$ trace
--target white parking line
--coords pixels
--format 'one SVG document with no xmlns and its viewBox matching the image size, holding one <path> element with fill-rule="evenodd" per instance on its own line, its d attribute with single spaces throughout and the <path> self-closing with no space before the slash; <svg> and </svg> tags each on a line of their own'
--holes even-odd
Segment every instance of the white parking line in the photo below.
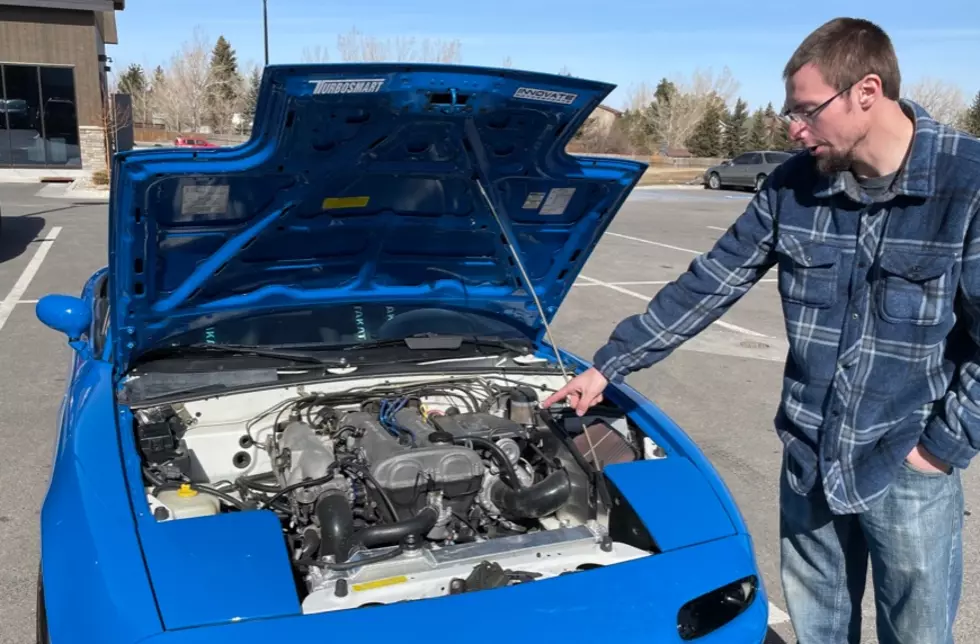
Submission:
<svg viewBox="0 0 980 644">
<path fill-rule="evenodd" d="M 706 226 L 706 228 L 714 230 L 723 232 L 727 232 L 728 229 L 720 227 L 714 226 Z"/>
<path fill-rule="evenodd" d="M 696 255 L 701 255 L 705 251 L 698 251 L 644 239 L 622 234 L 611 232 L 606 232 L 605 235 L 623 238 L 638 242 L 657 246 L 669 249 L 688 253 Z"/>
<path fill-rule="evenodd" d="M 768 624 L 771 625 L 785 623 L 790 621 L 789 615 L 771 602 L 769 602 L 769 607 Z"/>
<path fill-rule="evenodd" d="M 62 227 L 58 226 L 52 228 L 46 237 L 40 240 L 37 250 L 10 291 L 0 304 L 0 329 L 2 329 L 14 308 L 36 274 L 55 240 L 61 232 Z"/>
<path fill-rule="evenodd" d="M 611 283 L 598 280 L 580 274 L 578 278 L 597 285 L 606 287 L 610 289 L 648 302 L 651 298 L 650 297 L 624 288 Z M 769 337 L 764 334 L 748 329 L 721 320 L 717 320 L 713 323 L 721 327 L 755 337 L 764 338 Z"/>
<path fill-rule="evenodd" d="M 657 285 L 665 285 L 674 280 L 654 280 L 652 281 L 625 281 L 605 282 L 575 283 L 574 286 L 582 287 L 595 286 L 604 286 L 608 285 L 613 286 Z M 758 281 L 762 283 L 774 283 L 778 281 L 777 279 L 769 278 L 763 278 Z"/>
</svg>

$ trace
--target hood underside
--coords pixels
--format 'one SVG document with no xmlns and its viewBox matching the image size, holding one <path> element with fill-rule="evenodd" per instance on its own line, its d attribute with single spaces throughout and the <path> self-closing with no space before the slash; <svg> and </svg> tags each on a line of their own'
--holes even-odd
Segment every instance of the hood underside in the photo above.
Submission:
<svg viewBox="0 0 980 644">
<path fill-rule="evenodd" d="M 450 65 L 354 64 L 267 66 L 262 80 L 251 140 L 235 148 L 138 150 L 119 154 L 114 160 L 110 209 L 110 281 L 117 370 L 124 371 L 133 358 L 179 333 L 213 324 L 218 319 L 274 308 L 292 308 L 341 303 L 426 303 L 482 310 L 503 316 L 537 337 L 542 322 L 527 287 L 532 286 L 549 319 L 554 314 L 601 235 L 647 166 L 639 162 L 569 156 L 565 145 L 614 86 L 570 77 Z M 530 286 L 512 258 L 512 249 L 521 258 Z"/>
</svg>

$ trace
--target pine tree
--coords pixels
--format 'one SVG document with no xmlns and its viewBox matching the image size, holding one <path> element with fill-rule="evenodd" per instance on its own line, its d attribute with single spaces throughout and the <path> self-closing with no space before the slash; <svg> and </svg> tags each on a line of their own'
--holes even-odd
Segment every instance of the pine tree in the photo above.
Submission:
<svg viewBox="0 0 980 644">
<path fill-rule="evenodd" d="M 653 101 L 643 109 L 642 119 L 645 123 L 644 129 L 648 139 L 655 149 L 665 152 L 668 146 L 670 136 L 671 110 L 674 109 L 673 103 L 678 93 L 677 86 L 666 78 L 662 78 L 655 89 Z"/>
<path fill-rule="evenodd" d="M 216 129 L 222 128 L 230 114 L 229 106 L 234 105 L 238 97 L 241 80 L 239 75 L 236 55 L 230 44 L 222 35 L 218 39 L 212 51 L 210 66 L 210 80 L 207 94 L 208 120 L 211 126 Z"/>
<path fill-rule="evenodd" d="M 260 89 L 261 77 L 259 69 L 255 68 L 252 72 L 249 81 L 245 99 L 244 114 L 245 120 L 250 128 L 253 122 Z"/>
<path fill-rule="evenodd" d="M 790 141 L 787 124 L 778 116 L 770 101 L 764 111 L 763 116 L 765 124 L 766 138 L 766 148 L 770 150 L 783 151 L 791 150 L 793 146 L 791 141 Z"/>
<path fill-rule="evenodd" d="M 696 156 L 703 157 L 715 157 L 720 155 L 723 151 L 722 131 L 724 106 L 718 101 L 712 101 L 708 106 L 702 118 L 695 127 L 686 144 L 690 152 Z"/>
<path fill-rule="evenodd" d="M 128 94 L 135 97 L 140 95 L 147 90 L 148 83 L 142 68 L 139 64 L 131 64 L 121 76 L 118 83 L 118 92 Z"/>
<path fill-rule="evenodd" d="M 980 92 L 978 92 L 972 104 L 963 117 L 963 130 L 974 136 L 980 137 Z"/>
<path fill-rule="evenodd" d="M 165 80 L 164 72 L 162 67 L 159 64 L 154 70 L 154 71 L 151 83 L 151 88 L 162 88 Z"/>
<path fill-rule="evenodd" d="M 745 101 L 739 98 L 732 113 L 727 119 L 725 133 L 723 140 L 723 154 L 729 158 L 733 158 L 745 151 L 748 138 L 748 107 Z"/>
<path fill-rule="evenodd" d="M 749 126 L 749 133 L 747 145 L 747 149 L 752 151 L 765 150 L 768 146 L 768 140 L 767 131 L 764 113 L 762 109 L 757 109 L 753 114 Z"/>
<path fill-rule="evenodd" d="M 673 98 L 677 95 L 677 89 L 674 83 L 665 78 L 662 78 L 655 89 L 655 102 L 663 104 L 669 104 Z"/>
</svg>

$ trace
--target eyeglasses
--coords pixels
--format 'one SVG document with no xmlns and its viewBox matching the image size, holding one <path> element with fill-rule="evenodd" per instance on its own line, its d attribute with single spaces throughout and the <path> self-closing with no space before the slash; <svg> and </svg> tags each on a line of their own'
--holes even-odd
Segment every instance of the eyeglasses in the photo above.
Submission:
<svg viewBox="0 0 980 644">
<path fill-rule="evenodd" d="M 779 114 L 779 117 L 788 124 L 793 122 L 811 125 L 818 115 L 822 111 L 831 103 L 836 99 L 848 92 L 859 80 L 851 84 L 819 105 L 807 111 L 800 112 L 798 111 L 785 111 Z"/>
</svg>

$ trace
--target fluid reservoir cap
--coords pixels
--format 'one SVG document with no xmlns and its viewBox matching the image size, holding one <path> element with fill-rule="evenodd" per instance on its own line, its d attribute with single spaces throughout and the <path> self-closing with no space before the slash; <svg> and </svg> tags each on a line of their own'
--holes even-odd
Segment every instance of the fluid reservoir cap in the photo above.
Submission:
<svg viewBox="0 0 980 644">
<path fill-rule="evenodd" d="M 197 495 L 199 493 L 197 491 L 192 489 L 189 483 L 182 483 L 176 494 L 180 497 L 192 497 Z"/>
</svg>

